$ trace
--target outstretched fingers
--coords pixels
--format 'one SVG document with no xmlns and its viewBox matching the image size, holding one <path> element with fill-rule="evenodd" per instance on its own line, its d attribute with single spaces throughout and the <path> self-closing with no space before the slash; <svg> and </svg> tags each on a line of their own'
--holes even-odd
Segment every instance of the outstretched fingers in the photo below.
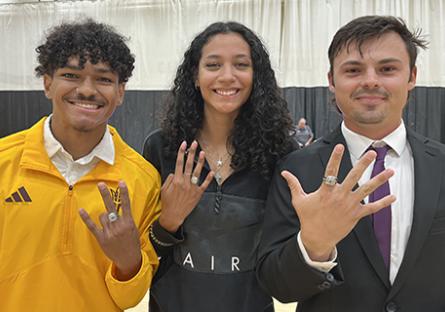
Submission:
<svg viewBox="0 0 445 312">
<path fill-rule="evenodd" d="M 327 164 L 325 171 L 325 178 L 328 177 L 333 177 L 337 178 L 341 161 L 344 151 L 344 146 L 340 144 L 337 144 L 334 148 Z M 327 190 L 331 190 L 333 189 L 332 185 L 328 185 L 328 183 L 322 183 L 320 189 Z"/>
<path fill-rule="evenodd" d="M 386 169 L 356 189 L 353 193 L 356 197 L 356 201 L 360 201 L 367 197 L 379 187 L 385 183 L 394 175 L 394 171 L 391 169 Z"/>
<path fill-rule="evenodd" d="M 122 213 L 123 217 L 132 218 L 131 206 L 130 201 L 129 195 L 128 188 L 125 182 L 123 181 L 119 181 L 118 186 L 120 190 L 121 201 L 121 205 Z"/>
<path fill-rule="evenodd" d="M 182 178 L 183 175 L 184 157 L 186 150 L 187 145 L 186 141 L 183 141 L 180 146 L 177 155 L 175 169 L 175 177 L 180 178 Z"/>
<path fill-rule="evenodd" d="M 190 179 L 191 177 L 192 172 L 194 164 L 196 150 L 197 150 L 198 143 L 195 141 L 193 141 L 189 148 L 187 153 L 187 157 L 185 166 L 184 171 L 184 178 L 186 179 Z"/>
<path fill-rule="evenodd" d="M 192 178 L 197 180 L 194 182 L 192 180 L 192 184 L 198 185 L 199 179 L 201 175 L 201 172 L 205 162 L 205 152 L 201 150 L 198 156 L 198 160 L 196 165 L 193 171 Z"/>
<path fill-rule="evenodd" d="M 100 239 L 102 231 L 98 228 L 87 212 L 82 208 L 80 209 L 79 210 L 79 214 L 82 220 L 90 231 L 96 238 L 96 239 Z"/>
<path fill-rule="evenodd" d="M 108 212 L 116 212 L 116 208 L 110 193 L 110 191 L 107 186 L 104 182 L 99 182 L 97 185 L 98 188 L 104 203 L 105 207 Z"/>
<path fill-rule="evenodd" d="M 377 154 L 373 151 L 368 151 L 360 158 L 348 174 L 344 180 L 342 184 L 342 186 L 345 190 L 349 190 L 349 191 L 353 189 L 360 179 L 364 172 L 375 159 L 376 155 Z"/>
<path fill-rule="evenodd" d="M 375 213 L 384 208 L 389 206 L 396 201 L 396 197 L 393 195 L 388 195 L 383 198 L 377 201 L 363 205 L 359 215 L 359 219 L 364 217 Z"/>
<path fill-rule="evenodd" d="M 196 177 L 198 180 L 200 176 L 205 162 L 205 153 L 206 152 L 202 151 L 199 154 L 198 161 L 195 168 L 193 172 L 193 177 Z M 194 185 L 198 186 L 201 192 L 204 192 L 211 182 L 214 176 L 214 172 L 210 171 L 207 175 L 203 182 L 199 186 L 199 181 Z"/>
<path fill-rule="evenodd" d="M 212 171 L 210 171 L 207 175 L 205 179 L 199 187 L 202 192 L 204 192 L 207 188 L 213 179 L 214 177 L 214 172 Z"/>
</svg>

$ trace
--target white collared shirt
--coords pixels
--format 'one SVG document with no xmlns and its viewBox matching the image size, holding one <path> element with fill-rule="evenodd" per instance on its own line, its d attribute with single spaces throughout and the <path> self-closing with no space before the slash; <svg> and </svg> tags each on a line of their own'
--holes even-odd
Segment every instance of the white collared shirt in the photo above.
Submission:
<svg viewBox="0 0 445 312">
<path fill-rule="evenodd" d="M 107 126 L 104 136 L 97 146 L 87 155 L 76 160 L 68 153 L 54 136 L 50 128 L 50 121 L 52 116 L 50 116 L 45 120 L 44 127 L 44 146 L 50 159 L 69 185 L 73 185 L 80 179 L 94 168 L 99 161 L 102 160 L 111 165 L 114 165 L 115 153 L 114 142 Z"/>
<path fill-rule="evenodd" d="M 399 127 L 380 141 L 376 141 L 360 135 L 347 128 L 343 122 L 341 128 L 343 135 L 345 138 L 353 166 L 372 144 L 378 144 L 382 142 L 391 147 L 385 158 L 385 168 L 389 168 L 393 169 L 395 173 L 393 177 L 389 179 L 390 193 L 396 196 L 396 200 L 391 206 L 391 241 L 390 272 L 389 276 L 391 284 L 393 283 L 402 262 L 412 225 L 414 204 L 414 162 L 411 149 L 407 141 L 405 124 L 402 121 Z M 374 162 L 364 172 L 358 184 L 362 185 L 370 179 Z M 368 197 L 364 201 L 368 203 Z"/>
<path fill-rule="evenodd" d="M 391 147 L 385 158 L 385 168 L 390 168 L 394 170 L 395 174 L 389 179 L 390 193 L 396 196 L 396 200 L 391 206 L 391 212 L 392 216 L 390 270 L 389 278 L 391 283 L 393 283 L 402 262 L 412 225 L 414 204 L 414 162 L 411 149 L 406 138 L 406 129 L 403 120 L 399 127 L 387 136 L 381 140 L 375 141 L 354 132 L 347 128 L 343 122 L 341 126 L 341 130 L 346 142 L 353 167 L 359 159 L 367 150 L 372 145 L 383 145 L 383 142 Z M 316 262 L 311 260 L 305 250 L 299 232 L 298 237 L 298 242 L 303 255 L 308 264 L 320 270 L 327 272 L 335 266 L 336 250 L 332 256 L 333 261 L 321 262 Z M 364 184 L 370 179 L 374 161 L 364 172 L 358 183 L 360 185 Z M 365 202 L 368 203 L 368 198 L 365 198 Z"/>
</svg>

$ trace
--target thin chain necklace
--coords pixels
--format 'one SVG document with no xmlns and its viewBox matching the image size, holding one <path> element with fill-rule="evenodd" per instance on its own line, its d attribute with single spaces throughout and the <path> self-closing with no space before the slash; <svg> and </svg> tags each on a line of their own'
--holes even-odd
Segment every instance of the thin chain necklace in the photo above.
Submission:
<svg viewBox="0 0 445 312">
<path fill-rule="evenodd" d="M 215 179 L 218 185 L 221 185 L 223 181 L 223 177 L 222 172 L 223 168 L 225 168 L 227 164 L 230 164 L 229 160 L 231 157 L 230 153 L 227 151 L 223 154 L 221 155 L 217 152 L 210 148 L 206 141 L 201 138 L 200 137 L 199 142 L 200 144 L 205 151 L 206 155 L 206 159 L 208 160 L 210 164 L 215 164 L 214 172 L 215 174 Z M 214 158 L 214 154 L 216 154 L 216 159 Z"/>
</svg>

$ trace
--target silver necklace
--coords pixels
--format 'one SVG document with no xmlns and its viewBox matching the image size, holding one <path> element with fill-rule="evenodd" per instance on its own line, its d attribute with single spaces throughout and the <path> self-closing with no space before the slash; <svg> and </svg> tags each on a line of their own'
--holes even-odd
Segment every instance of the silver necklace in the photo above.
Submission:
<svg viewBox="0 0 445 312">
<path fill-rule="evenodd" d="M 223 177 L 221 172 L 227 163 L 227 162 L 231 156 L 229 152 L 227 152 L 222 155 L 212 150 L 206 142 L 201 138 L 200 143 L 202 147 L 206 150 L 206 157 L 209 162 L 215 163 L 215 167 L 214 172 L 215 173 L 214 177 L 218 185 L 221 185 L 223 181 Z M 216 160 L 213 158 L 213 154 L 216 154 Z"/>
<path fill-rule="evenodd" d="M 219 155 L 217 153 L 218 160 L 217 158 L 216 164 L 215 175 L 215 179 L 219 186 L 220 185 L 221 185 L 223 181 L 223 176 L 222 178 L 221 170 L 230 156 L 229 152 L 228 154 L 227 152 L 224 158 L 224 159 Z"/>
</svg>

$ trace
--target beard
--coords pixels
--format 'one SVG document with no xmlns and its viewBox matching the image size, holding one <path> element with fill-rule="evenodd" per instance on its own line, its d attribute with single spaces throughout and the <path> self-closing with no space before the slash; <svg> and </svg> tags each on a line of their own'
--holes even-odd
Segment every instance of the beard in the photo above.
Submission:
<svg viewBox="0 0 445 312">
<path fill-rule="evenodd" d="M 353 120 L 354 120 L 358 123 L 365 124 L 377 124 L 382 122 L 385 118 L 387 114 L 386 114 L 385 110 L 379 110 L 375 109 L 377 110 L 371 110 L 363 112 L 364 111 L 356 111 L 352 112 L 351 116 Z"/>
</svg>

